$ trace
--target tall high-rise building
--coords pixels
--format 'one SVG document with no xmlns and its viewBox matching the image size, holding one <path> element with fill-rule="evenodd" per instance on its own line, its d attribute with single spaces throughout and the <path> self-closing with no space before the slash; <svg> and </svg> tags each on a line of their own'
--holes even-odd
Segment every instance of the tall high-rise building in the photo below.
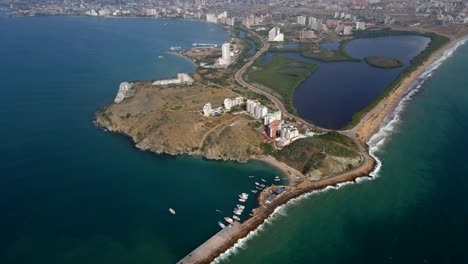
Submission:
<svg viewBox="0 0 468 264">
<path fill-rule="evenodd" d="M 298 16 L 297 19 L 297 24 L 304 25 L 306 24 L 306 17 L 304 16 Z"/>
<path fill-rule="evenodd" d="M 222 59 L 226 65 L 231 63 L 230 48 L 230 43 L 224 43 L 222 46 Z"/>
<path fill-rule="evenodd" d="M 269 30 L 268 41 L 272 41 L 279 42 L 284 41 L 284 34 L 280 33 L 280 28 L 276 27 L 274 27 L 270 31 Z"/>
</svg>

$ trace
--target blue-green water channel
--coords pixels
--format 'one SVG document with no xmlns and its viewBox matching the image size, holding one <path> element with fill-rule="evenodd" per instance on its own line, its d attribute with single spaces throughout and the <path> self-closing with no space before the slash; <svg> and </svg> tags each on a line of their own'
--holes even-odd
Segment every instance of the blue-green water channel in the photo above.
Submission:
<svg viewBox="0 0 468 264">
<path fill-rule="evenodd" d="M 257 161 L 245 164 L 205 161 L 200 158 L 159 156 L 137 150 L 127 138 L 105 132 L 93 125 L 94 114 L 100 107 L 112 102 L 121 81 L 172 77 L 178 72 L 194 72 L 194 66 L 185 59 L 161 51 L 176 45 L 187 49 L 195 42 L 220 44 L 230 37 L 227 32 L 214 25 L 186 21 L 139 19 L 105 19 L 81 17 L 53 17 L 7 18 L 0 18 L 0 70 L 1 74 L 0 119 L 1 128 L 0 165 L 0 264 L 19 263 L 174 263 L 220 229 L 217 224 L 225 215 L 231 216 L 239 193 L 250 192 L 247 213 L 255 204 L 255 198 L 250 191 L 259 178 L 266 178 L 270 183 L 278 171 Z M 170 206 L 176 210 L 176 215 L 169 215 Z"/>
</svg>

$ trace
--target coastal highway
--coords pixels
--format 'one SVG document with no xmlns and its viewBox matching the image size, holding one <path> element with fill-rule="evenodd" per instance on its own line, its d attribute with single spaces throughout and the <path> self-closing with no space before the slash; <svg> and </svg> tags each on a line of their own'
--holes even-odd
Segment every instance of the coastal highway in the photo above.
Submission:
<svg viewBox="0 0 468 264">
<path fill-rule="evenodd" d="M 257 93 L 261 94 L 265 96 L 272 101 L 272 102 L 278 109 L 282 111 L 283 116 L 295 119 L 299 122 L 314 128 L 325 132 L 329 130 L 318 127 L 303 119 L 290 113 L 284 106 L 280 99 L 276 97 L 268 92 L 261 89 L 247 82 L 242 78 L 245 72 L 263 53 L 267 52 L 270 46 L 268 42 L 266 42 L 264 38 L 254 32 L 250 31 L 250 33 L 254 35 L 260 39 L 262 43 L 261 49 L 252 57 L 249 60 L 243 67 L 236 72 L 235 77 L 236 81 L 241 85 Z"/>
<path fill-rule="evenodd" d="M 224 229 L 190 253 L 184 258 L 179 261 L 178 264 L 210 263 L 222 253 L 229 249 L 240 239 L 248 235 L 250 231 L 255 230 L 259 226 L 273 213 L 276 208 L 292 199 L 307 193 L 324 188 L 328 186 L 333 186 L 339 183 L 352 181 L 361 176 L 368 175 L 373 169 L 375 161 L 369 154 L 364 143 L 357 139 L 355 132 L 357 126 L 350 130 L 337 132 L 350 136 L 358 147 L 359 151 L 363 158 L 363 161 L 359 167 L 347 172 L 317 181 L 306 180 L 299 186 L 293 188 L 277 198 L 270 204 L 260 204 L 254 216 L 250 218 L 242 224 L 236 224 L 231 228 Z M 284 116 L 296 119 L 304 124 L 321 130 L 325 132 L 330 130 L 317 127 L 302 119 L 288 112 L 281 100 L 267 92 L 252 85 L 243 80 L 242 76 L 249 67 L 264 53 L 268 50 L 269 46 L 258 34 L 251 32 L 261 39 L 263 44 L 262 48 L 235 74 L 236 81 L 241 85 L 257 93 L 264 95 L 272 101 L 278 109 L 282 111 Z M 365 118 L 369 118 L 368 114 Z"/>
</svg>

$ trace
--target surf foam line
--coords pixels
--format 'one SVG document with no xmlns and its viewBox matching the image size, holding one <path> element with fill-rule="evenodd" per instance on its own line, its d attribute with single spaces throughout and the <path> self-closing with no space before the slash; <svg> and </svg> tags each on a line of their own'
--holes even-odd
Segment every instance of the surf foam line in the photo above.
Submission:
<svg viewBox="0 0 468 264">
<path fill-rule="evenodd" d="M 432 76 L 432 72 L 436 70 L 447 59 L 452 56 L 453 52 L 459 47 L 468 41 L 468 37 L 458 42 L 452 47 L 447 49 L 441 57 L 427 67 L 424 71 L 415 81 L 404 95 L 402 99 L 397 106 L 384 120 L 378 132 L 370 138 L 368 142 L 370 155 L 377 161 L 374 170 L 367 176 L 358 177 L 353 181 L 340 183 L 307 193 L 288 201 L 284 204 L 276 208 L 270 216 L 261 224 L 255 229 L 251 231 L 244 237 L 240 239 L 230 248 L 213 260 L 211 264 L 219 264 L 228 259 L 247 247 L 247 242 L 261 233 L 268 227 L 265 226 L 271 224 L 279 217 L 286 216 L 286 209 L 297 204 L 302 201 L 314 195 L 334 190 L 338 190 L 342 187 L 353 184 L 358 184 L 372 180 L 377 177 L 382 165 L 376 154 L 384 144 L 386 139 L 395 131 L 396 125 L 400 122 L 400 117 L 405 107 L 412 98 L 421 88 L 423 83 Z"/>
<path fill-rule="evenodd" d="M 289 206 L 293 206 L 313 195 L 330 191 L 331 190 L 336 190 L 345 185 L 351 184 L 351 182 L 346 183 L 340 183 L 334 186 L 328 186 L 322 189 L 313 191 L 292 199 L 288 201 L 284 204 L 278 207 L 271 213 L 269 217 L 265 219 L 263 223 L 261 224 L 255 229 L 251 231 L 244 237 L 238 240 L 233 246 L 213 260 L 211 264 L 218 264 L 229 259 L 229 258 L 237 253 L 241 250 L 246 248 L 247 242 L 259 234 L 266 229 L 266 224 L 271 224 L 280 216 L 286 216 L 286 210 Z"/>
<path fill-rule="evenodd" d="M 386 141 L 396 130 L 403 112 L 408 104 L 412 99 L 415 94 L 419 92 L 423 84 L 432 76 L 433 72 L 437 69 L 449 58 L 450 58 L 457 49 L 468 41 L 468 37 L 467 37 L 457 42 L 451 47 L 445 50 L 442 56 L 428 66 L 424 70 L 411 85 L 402 98 L 395 109 L 385 118 L 378 132 L 371 137 L 367 143 L 369 147 L 369 154 L 375 159 L 376 163 L 374 170 L 368 175 L 374 178 L 378 177 L 382 166 L 382 163 L 377 154 Z"/>
</svg>

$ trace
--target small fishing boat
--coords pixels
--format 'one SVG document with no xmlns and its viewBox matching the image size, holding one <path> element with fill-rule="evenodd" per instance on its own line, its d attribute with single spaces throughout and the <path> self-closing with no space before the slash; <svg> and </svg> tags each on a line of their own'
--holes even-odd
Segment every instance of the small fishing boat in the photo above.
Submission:
<svg viewBox="0 0 468 264">
<path fill-rule="evenodd" d="M 242 205 L 237 204 L 237 208 L 243 210 L 246 208 L 244 207 L 246 206 Z"/>
<path fill-rule="evenodd" d="M 257 182 L 255 182 L 255 185 L 261 185 Z"/>
<path fill-rule="evenodd" d="M 259 191 L 257 190 L 251 190 L 252 193 L 257 193 Z"/>
<path fill-rule="evenodd" d="M 267 185 L 261 184 L 260 187 L 265 188 L 266 186 Z"/>
<path fill-rule="evenodd" d="M 176 213 L 176 211 L 174 209 L 170 208 L 169 207 L 169 212 L 173 215 L 177 214 Z"/>
<path fill-rule="evenodd" d="M 240 200 L 241 199 L 247 200 L 249 195 L 246 193 L 241 193 L 239 196 Z"/>
<path fill-rule="evenodd" d="M 240 216 L 242 213 L 242 211 L 236 210 L 234 210 L 233 213 Z"/>
<path fill-rule="evenodd" d="M 233 215 L 233 219 L 239 221 L 240 221 L 240 219 L 237 215 Z"/>
<path fill-rule="evenodd" d="M 262 190 L 262 188 L 260 187 L 256 187 L 257 190 Z"/>
<path fill-rule="evenodd" d="M 242 198 L 238 199 L 240 202 L 246 202 L 246 199 L 243 199 Z"/>
<path fill-rule="evenodd" d="M 224 220 L 230 224 L 233 223 L 233 219 L 229 217 L 224 217 Z"/>
<path fill-rule="evenodd" d="M 264 182 L 266 182 L 266 180 L 262 178 L 261 180 Z"/>
<path fill-rule="evenodd" d="M 218 224 L 223 230 L 226 226 L 224 224 L 218 221 Z"/>
</svg>

